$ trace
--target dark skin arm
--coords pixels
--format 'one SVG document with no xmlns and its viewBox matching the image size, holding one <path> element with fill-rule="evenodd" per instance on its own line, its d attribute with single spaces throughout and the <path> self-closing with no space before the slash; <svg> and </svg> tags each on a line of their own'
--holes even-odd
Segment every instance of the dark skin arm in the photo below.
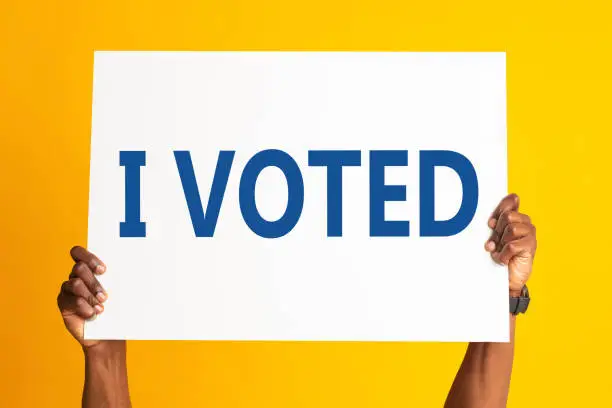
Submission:
<svg viewBox="0 0 612 408">
<path fill-rule="evenodd" d="M 70 251 L 75 263 L 67 281 L 62 284 L 57 300 L 60 311 L 66 327 L 72 336 L 78 341 L 82 348 L 85 356 L 85 380 L 82 403 L 82 408 L 131 408 L 127 379 L 126 346 L 125 341 L 113 341 L 87 340 L 83 338 L 85 321 L 94 318 L 103 312 L 107 294 L 95 276 L 106 272 L 106 267 L 97 257 L 81 247 L 75 247 Z"/>
<path fill-rule="evenodd" d="M 499 408 L 506 407 L 514 352 L 514 332 L 516 317 L 510 316 L 510 343 L 470 343 L 468 347 L 462 364 L 456 376 L 446 401 L 445 408 L 476 408 L 483 407 Z"/>
<path fill-rule="evenodd" d="M 510 336 L 510 343 L 470 343 L 461 366 L 456 376 L 445 403 L 445 408 L 506 408 L 510 382 L 514 352 L 516 316 L 509 314 Z M 485 248 L 496 262 L 508 266 L 510 296 L 518 297 L 532 272 L 533 261 L 537 245 L 535 229 L 528 216 L 519 212 L 519 197 L 512 193 L 501 201 L 489 220 L 489 225 L 492 229 L 491 238 L 485 243 Z"/>
</svg>

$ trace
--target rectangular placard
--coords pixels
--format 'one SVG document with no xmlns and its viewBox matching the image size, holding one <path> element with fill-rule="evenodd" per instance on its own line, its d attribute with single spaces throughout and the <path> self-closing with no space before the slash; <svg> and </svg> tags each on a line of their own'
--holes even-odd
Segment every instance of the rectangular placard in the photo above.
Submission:
<svg viewBox="0 0 612 408">
<path fill-rule="evenodd" d="M 109 294 L 104 313 L 86 325 L 85 337 L 107 339 L 381 341 L 508 341 L 508 283 L 505 269 L 493 263 L 483 246 L 490 233 L 486 221 L 499 200 L 507 194 L 505 53 L 313 52 L 95 52 L 88 246 L 109 268 L 100 278 Z"/>
</svg>

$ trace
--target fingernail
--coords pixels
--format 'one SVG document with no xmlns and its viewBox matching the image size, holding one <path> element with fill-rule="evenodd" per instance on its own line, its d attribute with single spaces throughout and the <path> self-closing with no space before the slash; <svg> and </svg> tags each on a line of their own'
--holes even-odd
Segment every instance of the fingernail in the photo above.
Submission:
<svg viewBox="0 0 612 408">
<path fill-rule="evenodd" d="M 491 218 L 488 222 L 488 226 L 491 228 L 495 228 L 497 221 L 495 219 Z"/>
<path fill-rule="evenodd" d="M 104 310 L 102 306 L 100 305 L 95 305 L 94 308 L 96 312 L 96 314 L 101 314 L 103 311 Z"/>
<path fill-rule="evenodd" d="M 107 295 L 103 292 L 101 291 L 96 294 L 96 298 L 101 302 L 105 302 L 107 299 Z"/>
<path fill-rule="evenodd" d="M 96 319 L 97 318 L 97 314 L 95 312 L 88 320 L 88 321 L 92 321 Z"/>
<path fill-rule="evenodd" d="M 96 273 L 98 274 L 102 274 L 106 271 L 106 267 L 103 265 L 97 265 L 96 268 Z"/>
</svg>

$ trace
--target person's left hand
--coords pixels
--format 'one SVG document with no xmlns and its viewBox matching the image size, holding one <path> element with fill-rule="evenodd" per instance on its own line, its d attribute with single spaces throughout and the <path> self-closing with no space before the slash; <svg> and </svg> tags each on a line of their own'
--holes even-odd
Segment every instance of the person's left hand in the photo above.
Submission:
<svg viewBox="0 0 612 408">
<path fill-rule="evenodd" d="M 537 245 L 536 230 L 529 216 L 519 212 L 519 197 L 515 194 L 510 194 L 501 201 L 489 219 L 488 224 L 493 231 L 491 236 L 485 245 L 485 249 L 490 253 L 494 261 L 508 266 L 510 295 L 514 297 L 518 297 L 531 274 Z"/>
</svg>

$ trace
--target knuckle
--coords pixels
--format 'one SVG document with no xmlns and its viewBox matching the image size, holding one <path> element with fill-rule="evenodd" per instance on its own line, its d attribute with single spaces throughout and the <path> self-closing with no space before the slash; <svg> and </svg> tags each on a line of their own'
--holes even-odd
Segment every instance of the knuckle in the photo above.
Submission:
<svg viewBox="0 0 612 408">
<path fill-rule="evenodd" d="M 88 303 L 84 298 L 80 297 L 79 296 L 76 300 L 76 304 L 77 308 L 82 310 L 86 310 L 89 308 L 89 304 Z"/>
<path fill-rule="evenodd" d="M 83 280 L 77 277 L 70 280 L 72 282 L 71 285 L 74 290 L 77 291 L 83 290 L 85 287 Z"/>
<path fill-rule="evenodd" d="M 520 232 L 519 229 L 520 229 L 518 224 L 512 224 L 508 227 L 511 235 L 516 236 Z"/>
<path fill-rule="evenodd" d="M 504 224 L 508 223 L 510 219 L 510 216 L 511 212 L 509 211 L 507 211 L 503 213 L 500 218 Z"/>
<path fill-rule="evenodd" d="M 87 271 L 88 267 L 87 266 L 84 262 L 80 261 L 73 266 L 73 270 L 72 270 L 75 275 L 79 277 L 83 277 Z"/>
</svg>

